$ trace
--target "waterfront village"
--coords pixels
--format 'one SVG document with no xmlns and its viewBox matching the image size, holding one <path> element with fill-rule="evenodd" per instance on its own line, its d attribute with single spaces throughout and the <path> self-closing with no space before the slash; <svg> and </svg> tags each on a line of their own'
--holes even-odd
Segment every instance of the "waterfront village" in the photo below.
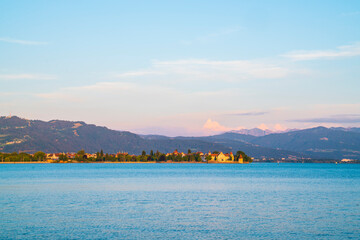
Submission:
<svg viewBox="0 0 360 240">
<path fill-rule="evenodd" d="M 115 154 L 109 154 L 102 151 L 95 153 L 87 153 L 83 150 L 81 150 L 76 153 L 51 153 L 37 152 L 33 154 L 23 153 L 25 152 L 17 153 L 0 153 L 0 158 L 1 162 L 33 162 L 56 163 L 74 163 L 97 162 L 121 162 L 166 163 L 180 162 L 201 163 L 240 163 L 240 164 L 252 162 L 252 159 L 243 152 L 238 150 L 235 156 L 232 152 L 228 153 L 219 152 L 217 151 L 205 153 L 201 152 L 193 152 L 189 149 L 187 153 L 176 150 L 171 153 L 162 153 L 158 151 L 154 152 L 151 150 L 148 154 L 143 150 L 141 155 L 128 154 L 127 152 L 119 152 Z"/>
</svg>

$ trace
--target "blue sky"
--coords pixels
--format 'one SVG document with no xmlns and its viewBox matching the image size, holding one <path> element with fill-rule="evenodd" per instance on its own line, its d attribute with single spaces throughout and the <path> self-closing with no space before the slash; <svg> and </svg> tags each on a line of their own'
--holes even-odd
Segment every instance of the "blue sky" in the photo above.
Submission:
<svg viewBox="0 0 360 240">
<path fill-rule="evenodd" d="M 206 135 L 234 129 L 259 127 L 280 130 L 288 128 L 303 128 L 321 125 L 328 126 L 360 126 L 360 1 L 141 1 L 4 1 L 0 1 L 0 115 L 12 114 L 31 119 L 50 120 L 54 119 L 81 120 L 119 130 L 128 130 L 140 133 L 153 133 L 171 135 Z"/>
</svg>

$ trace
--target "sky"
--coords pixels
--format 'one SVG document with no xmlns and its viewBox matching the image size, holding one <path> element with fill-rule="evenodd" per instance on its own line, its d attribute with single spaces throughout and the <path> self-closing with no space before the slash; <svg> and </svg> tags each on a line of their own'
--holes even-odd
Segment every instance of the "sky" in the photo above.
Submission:
<svg viewBox="0 0 360 240">
<path fill-rule="evenodd" d="M 287 129 L 326 126 L 360 127 L 360 1 L 303 1 L 150 1 L 23 1 L 1 0 L 0 5 L 0 116 L 15 115 L 26 119 L 83 121 L 117 130 L 124 130 L 142 134 L 159 134 L 171 136 L 198 136 L 215 134 L 226 131 L 256 127 L 278 131 Z"/>
</svg>

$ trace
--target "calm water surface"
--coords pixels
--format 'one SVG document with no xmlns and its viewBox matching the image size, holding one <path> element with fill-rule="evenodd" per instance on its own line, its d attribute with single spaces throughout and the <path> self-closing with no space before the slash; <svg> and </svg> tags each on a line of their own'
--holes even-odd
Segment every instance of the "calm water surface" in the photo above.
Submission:
<svg viewBox="0 0 360 240">
<path fill-rule="evenodd" d="M 243 165 L 229 164 L 0 164 L 0 239 L 360 239 L 360 165 L 310 164 L 264 164 Z"/>
</svg>

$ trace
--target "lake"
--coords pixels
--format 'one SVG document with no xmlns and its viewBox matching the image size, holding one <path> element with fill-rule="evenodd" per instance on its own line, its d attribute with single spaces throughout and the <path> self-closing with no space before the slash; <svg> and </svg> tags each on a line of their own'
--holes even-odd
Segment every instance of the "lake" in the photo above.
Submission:
<svg viewBox="0 0 360 240">
<path fill-rule="evenodd" d="M 352 164 L 325 164 L 258 163 L 254 164 L 0 164 L 0 239 L 360 239 L 360 165 Z"/>
</svg>

